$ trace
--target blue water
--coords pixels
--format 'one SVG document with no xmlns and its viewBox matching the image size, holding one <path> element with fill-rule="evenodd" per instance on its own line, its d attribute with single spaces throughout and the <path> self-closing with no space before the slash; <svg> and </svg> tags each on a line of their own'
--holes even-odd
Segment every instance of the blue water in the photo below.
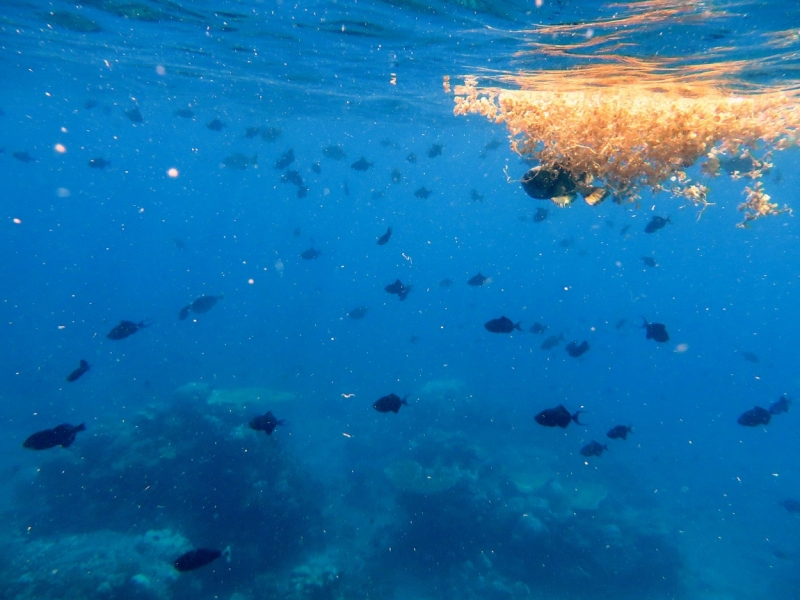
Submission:
<svg viewBox="0 0 800 600">
<path fill-rule="evenodd" d="M 517 181 L 528 167 L 508 147 L 505 129 L 477 117 L 455 117 L 441 76 L 543 66 L 545 58 L 522 54 L 532 24 L 598 19 L 619 10 L 592 2 L 405 2 L 130 2 L 95 0 L 81 4 L 5 2 L 0 20 L 0 199 L 0 340 L 1 598 L 308 599 L 371 598 L 800 599 L 800 519 L 779 503 L 799 497 L 797 413 L 775 416 L 768 427 L 743 428 L 735 421 L 744 410 L 798 394 L 798 223 L 786 213 L 738 230 L 741 185 L 719 177 L 704 214 L 665 195 L 644 197 L 641 207 L 578 203 L 564 211 L 526 196 Z M 643 50 L 690 54 L 724 42 L 744 53 L 760 33 L 798 26 L 798 9 L 775 3 L 737 5 L 727 20 L 669 28 L 669 36 L 642 34 Z M 792 206 L 798 185 L 796 149 L 778 154 L 766 181 L 775 201 Z M 62 423 L 87 424 L 71 446 L 35 452 L 21 446 L 30 434 Z M 180 575 L 171 565 L 179 554 L 196 547 L 230 549 L 230 557 Z M 581 426 L 545 430 L 532 417 L 557 404 L 583 411 Z M 303 199 L 273 164 L 290 148 L 308 193 Z M 225 295 L 209 312 L 178 320 L 179 309 L 202 295 Z M 250 419 L 269 410 L 285 422 L 269 437 L 248 427 Z M 379 414 L 371 404 L 391 392 L 409 397 L 398 413 Z M 641 318 L 667 325 L 671 338 L 665 345 L 645 339 Z M 125 340 L 105 336 L 121 319 L 151 323 Z M 484 323 L 505 314 L 522 328 L 504 336 L 487 332 Z M 578 452 L 589 440 L 608 442 L 609 452 L 588 460 Z M 396 277 L 413 288 L 404 302 L 383 291 Z M 564 353 L 564 342 L 586 340 L 592 349 L 577 360 Z M 617 423 L 634 426 L 626 442 L 606 439 L 605 432 Z M 280 130 L 273 142 L 244 136 L 247 126 Z M 650 236 L 642 230 L 653 215 L 670 216 L 670 225 Z M 80 380 L 64 380 L 82 358 L 92 367 Z M 222 164 L 237 152 L 249 159 L 242 171 Z M 337 162 L 322 152 L 339 144 L 348 155 Z M 551 351 L 539 347 L 553 333 L 566 339 Z M 465 284 L 478 271 L 491 278 L 482 288 Z M 363 156 L 373 165 L 362 173 L 349 166 Z M 102 170 L 86 164 L 100 156 L 111 163 Z M 544 222 L 531 220 L 538 207 L 550 209 Z M 389 226 L 394 233 L 386 246 L 375 243 Z M 135 124 L 125 113 L 138 107 L 144 121 Z M 549 327 L 541 336 L 528 332 L 535 321 Z M 347 315 L 360 305 L 369 309 L 362 320 Z M 299 257 L 311 247 L 322 253 L 314 260 Z M 26 150 L 35 161 L 23 162 L 12 155 Z M 219 132 L 206 127 L 215 118 L 226 124 Z M 427 156 L 434 143 L 443 145 L 441 156 Z"/>
</svg>

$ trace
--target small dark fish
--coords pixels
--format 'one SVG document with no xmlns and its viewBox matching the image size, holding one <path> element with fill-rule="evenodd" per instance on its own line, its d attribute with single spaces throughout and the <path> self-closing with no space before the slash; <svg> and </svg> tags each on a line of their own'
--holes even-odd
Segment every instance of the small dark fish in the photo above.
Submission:
<svg viewBox="0 0 800 600">
<path fill-rule="evenodd" d="M 210 130 L 219 132 L 227 125 L 221 121 L 217 118 L 215 118 L 205 126 Z"/>
<path fill-rule="evenodd" d="M 12 153 L 12 156 L 16 159 L 24 163 L 37 162 L 37 160 L 26 151 L 17 151 Z"/>
<path fill-rule="evenodd" d="M 98 106 L 98 101 L 95 99 L 90 99 L 85 101 L 83 105 L 84 109 L 89 110 L 90 110 Z"/>
<path fill-rule="evenodd" d="M 514 323 L 504 315 L 499 318 L 492 319 L 483 324 L 486 330 L 493 333 L 510 333 L 516 329 L 521 331 L 520 324 L 521 322 Z"/>
<path fill-rule="evenodd" d="M 616 322 L 615 327 L 618 330 L 623 328 L 627 322 L 627 318 L 623 318 L 619 320 Z"/>
<path fill-rule="evenodd" d="M 410 153 L 406 158 L 406 159 L 409 163 L 414 164 L 417 162 L 417 158 L 415 154 L 414 153 Z"/>
<path fill-rule="evenodd" d="M 397 295 L 402 302 L 406 298 L 412 287 L 413 286 L 404 286 L 400 280 L 396 279 L 394 283 L 388 285 L 384 288 L 386 292 Z"/>
<path fill-rule="evenodd" d="M 433 144 L 428 151 L 428 158 L 434 158 L 442 154 L 443 145 L 439 144 Z"/>
<path fill-rule="evenodd" d="M 744 426 L 753 427 L 761 425 L 767 425 L 771 419 L 771 415 L 769 411 L 761 407 L 755 406 L 754 408 L 745 412 L 738 418 L 737 423 Z"/>
<path fill-rule="evenodd" d="M 395 168 L 391 173 L 391 181 L 396 184 L 400 183 L 402 179 L 402 174 L 400 170 Z"/>
<path fill-rule="evenodd" d="M 480 272 L 472 277 L 467 281 L 468 285 L 476 287 L 482 286 L 489 278 L 485 277 Z"/>
<path fill-rule="evenodd" d="M 658 266 L 655 260 L 651 257 L 646 257 L 642 256 L 641 259 L 643 261 L 644 265 L 650 267 L 654 267 L 654 268 Z"/>
<path fill-rule="evenodd" d="M 542 222 L 547 219 L 549 214 L 549 210 L 544 208 L 537 208 L 536 212 L 534 215 L 532 220 L 537 223 Z"/>
<path fill-rule="evenodd" d="M 658 216 L 654 216 L 644 229 L 645 233 L 651 234 L 655 232 L 664 227 L 667 223 L 671 223 L 670 219 L 669 217 L 665 218 Z"/>
<path fill-rule="evenodd" d="M 285 420 L 278 420 L 270 410 L 266 414 L 258 416 L 249 421 L 249 427 L 254 430 L 259 431 L 264 431 L 269 436 L 278 425 L 283 425 Z"/>
<path fill-rule="evenodd" d="M 347 155 L 342 146 L 334 145 L 323 148 L 322 152 L 325 157 L 335 160 L 340 160 L 344 159 Z"/>
<path fill-rule="evenodd" d="M 106 161 L 103 157 L 100 157 L 89 160 L 87 164 L 90 168 L 103 169 L 111 164 L 111 161 Z"/>
<path fill-rule="evenodd" d="M 257 161 L 257 154 L 254 154 L 252 159 L 241 153 L 235 153 L 226 157 L 222 163 L 226 168 L 238 170 L 243 170 L 247 169 L 248 165 L 256 165 Z"/>
<path fill-rule="evenodd" d="M 69 374 L 66 378 L 66 381 L 73 382 L 80 378 L 84 374 L 91 368 L 88 362 L 82 359 L 80 361 L 80 366 Z"/>
<path fill-rule="evenodd" d="M 793 513 L 800 513 L 800 501 L 792 499 L 788 499 L 778 504 L 785 508 L 788 512 Z"/>
<path fill-rule="evenodd" d="M 571 342 L 564 348 L 571 357 L 578 357 L 584 354 L 589 350 L 589 343 L 585 340 L 579 345 L 574 341 Z"/>
<path fill-rule="evenodd" d="M 412 335 L 409 339 L 409 342 L 415 344 L 419 341 L 420 337 L 416 335 Z"/>
<path fill-rule="evenodd" d="M 619 439 L 626 440 L 628 433 L 632 433 L 633 431 L 632 427 L 623 425 L 618 425 L 613 427 L 608 431 L 606 435 L 611 439 Z"/>
<path fill-rule="evenodd" d="M 388 227 L 386 232 L 377 239 L 377 245 L 385 245 L 390 239 L 392 234 L 392 230 L 391 227 Z"/>
<path fill-rule="evenodd" d="M 372 167 L 373 163 L 369 162 L 362 156 L 359 160 L 351 164 L 351 169 L 358 171 L 365 171 Z"/>
<path fill-rule="evenodd" d="M 370 196 L 371 200 L 378 200 L 384 197 L 385 193 L 383 190 L 374 190 L 374 188 L 371 192 Z"/>
<path fill-rule="evenodd" d="M 213 549 L 199 548 L 185 553 L 175 560 L 174 567 L 178 572 L 185 572 L 197 569 L 207 565 L 217 559 L 222 555 L 221 551 Z"/>
<path fill-rule="evenodd" d="M 250 139 L 254 138 L 254 137 L 258 136 L 261 130 L 260 127 L 247 127 L 244 134 L 245 138 Z"/>
<path fill-rule="evenodd" d="M 455 281 L 451 278 L 445 278 L 440 281 L 439 284 L 442 287 L 449 287 Z"/>
<path fill-rule="evenodd" d="M 192 118 L 196 115 L 191 109 L 187 108 L 183 108 L 175 111 L 173 115 L 183 118 Z"/>
<path fill-rule="evenodd" d="M 144 321 L 137 323 L 126 320 L 121 320 L 119 324 L 112 329 L 107 335 L 107 338 L 113 340 L 120 340 L 126 338 L 135 333 L 140 329 L 150 326 Z"/>
<path fill-rule="evenodd" d="M 192 311 L 199 314 L 206 313 L 214 307 L 218 300 L 224 300 L 224 294 L 221 295 L 217 296 L 203 295 L 194 300 L 189 306 Z"/>
<path fill-rule="evenodd" d="M 368 311 L 368 307 L 361 306 L 353 309 L 347 313 L 347 316 L 352 319 L 357 320 L 362 319 L 366 315 Z"/>
<path fill-rule="evenodd" d="M 131 122 L 136 123 L 141 123 L 144 121 L 143 116 L 141 112 L 138 107 L 134 107 L 125 111 L 125 115 L 128 117 Z"/>
<path fill-rule="evenodd" d="M 484 198 L 484 195 L 479 194 L 476 189 L 472 189 L 470 195 L 470 199 L 473 201 L 478 202 L 482 202 Z"/>
<path fill-rule="evenodd" d="M 778 400 L 771 404 L 768 410 L 771 415 L 775 415 L 784 413 L 788 412 L 791 404 L 791 400 L 786 396 L 782 395 Z"/>
<path fill-rule="evenodd" d="M 290 170 L 285 173 L 281 175 L 281 183 L 291 183 L 299 187 L 303 187 L 303 180 L 299 172 L 295 170 Z"/>
<path fill-rule="evenodd" d="M 545 332 L 547 328 L 548 327 L 538 322 L 535 322 L 530 328 L 530 332 L 534 334 L 541 334 Z"/>
<path fill-rule="evenodd" d="M 572 237 L 568 238 L 564 238 L 559 242 L 559 246 L 563 248 L 568 249 L 574 245 L 574 239 L 575 238 Z"/>
<path fill-rule="evenodd" d="M 548 427 L 555 427 L 566 428 L 572 420 L 579 425 L 584 425 L 579 422 L 579 416 L 583 411 L 579 410 L 572 415 L 562 404 L 557 407 L 543 410 L 537 414 L 534 418 L 538 424 Z"/>
<path fill-rule="evenodd" d="M 271 143 L 274 142 L 282 136 L 282 129 L 278 128 L 271 127 L 267 128 L 261 128 L 261 137 L 263 141 Z"/>
<path fill-rule="evenodd" d="M 295 159 L 293 149 L 289 149 L 283 153 L 279 159 L 275 163 L 275 169 L 283 169 L 289 166 Z"/>
<path fill-rule="evenodd" d="M 432 191 L 427 189 L 423 186 L 414 192 L 414 196 L 417 198 L 424 199 L 428 198 Z"/>
<path fill-rule="evenodd" d="M 373 403 L 373 408 L 377 411 L 383 413 L 392 412 L 397 413 L 402 405 L 408 405 L 407 401 L 408 395 L 401 399 L 400 397 L 393 393 L 390 394 L 381 398 Z"/>
<path fill-rule="evenodd" d="M 584 457 L 601 456 L 604 451 L 608 451 L 608 447 L 607 444 L 601 444 L 596 441 L 592 441 L 587 444 L 580 450 L 580 454 L 584 456 Z"/>
<path fill-rule="evenodd" d="M 643 316 L 644 323 L 642 327 L 646 329 L 646 339 L 652 339 L 657 342 L 664 343 L 670 339 L 664 324 L 656 323 L 649 323 Z"/>
<path fill-rule="evenodd" d="M 296 237 L 300 237 L 302 232 L 300 227 L 296 227 L 293 231 L 293 236 Z"/>
<path fill-rule="evenodd" d="M 312 247 L 300 253 L 300 257 L 305 260 L 309 260 L 316 259 L 320 254 L 321 256 L 321 252 Z"/>
<path fill-rule="evenodd" d="M 185 250 L 186 249 L 186 245 L 183 241 L 178 238 L 173 238 L 173 242 L 177 249 L 181 250 Z"/>
<path fill-rule="evenodd" d="M 484 145 L 484 150 L 487 151 L 491 151 L 495 150 L 501 146 L 503 142 L 500 140 L 494 139 Z"/>
<path fill-rule="evenodd" d="M 85 424 L 81 424 L 77 426 L 73 426 L 69 424 L 61 424 L 54 428 L 37 432 L 28 437 L 23 443 L 23 447 L 34 450 L 42 450 L 52 448 L 56 446 L 69 447 L 74 441 L 77 433 L 85 430 Z"/>
<path fill-rule="evenodd" d="M 564 339 L 563 334 L 556 335 L 552 335 L 545 339 L 539 347 L 543 350 L 549 350 L 559 345 L 560 341 Z"/>
<path fill-rule="evenodd" d="M 185 320 L 188 316 L 190 312 L 191 308 L 191 304 L 188 304 L 182 308 L 179 312 L 178 316 L 179 320 Z"/>
<path fill-rule="evenodd" d="M 311 168 L 314 173 L 319 174 L 321 173 L 321 165 L 319 161 L 317 161 L 311 165 Z"/>
<path fill-rule="evenodd" d="M 626 225 L 622 227 L 620 231 L 620 236 L 624 236 L 629 230 L 630 229 L 630 225 Z"/>
<path fill-rule="evenodd" d="M 754 353 L 750 352 L 744 352 L 743 351 L 742 356 L 746 361 L 754 363 L 758 363 L 759 362 L 759 358 Z"/>
</svg>

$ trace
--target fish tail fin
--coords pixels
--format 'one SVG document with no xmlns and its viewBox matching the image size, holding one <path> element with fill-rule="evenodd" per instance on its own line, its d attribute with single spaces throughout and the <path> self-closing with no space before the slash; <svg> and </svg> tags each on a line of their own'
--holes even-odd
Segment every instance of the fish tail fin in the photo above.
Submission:
<svg viewBox="0 0 800 600">
<path fill-rule="evenodd" d="M 514 328 L 521 331 L 521 320 L 514 325 Z"/>
<path fill-rule="evenodd" d="M 402 404 L 407 406 L 409 405 L 407 401 L 407 400 L 410 395 L 411 394 L 407 394 L 402 398 L 401 403 Z"/>
<path fill-rule="evenodd" d="M 649 323 L 645 317 L 641 315 L 639 316 L 642 318 L 643 322 L 642 328 L 646 328 L 649 324 Z"/>
<path fill-rule="evenodd" d="M 586 412 L 582 410 L 579 410 L 575 412 L 575 413 L 571 415 L 571 419 L 577 424 L 583 426 L 587 425 L 586 424 L 579 421 L 579 417 L 581 413 Z"/>
<path fill-rule="evenodd" d="M 82 423 L 77 426 L 74 427 L 74 431 L 77 432 L 84 431 L 86 430 L 85 423 Z"/>
</svg>

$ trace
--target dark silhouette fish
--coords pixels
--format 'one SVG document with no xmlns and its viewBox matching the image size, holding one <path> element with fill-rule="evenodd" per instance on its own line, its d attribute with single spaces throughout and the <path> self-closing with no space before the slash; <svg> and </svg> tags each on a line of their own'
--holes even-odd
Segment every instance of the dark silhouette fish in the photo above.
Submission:
<svg viewBox="0 0 800 600">
<path fill-rule="evenodd" d="M 655 260 L 651 257 L 644 257 L 644 256 L 640 258 L 643 262 L 645 266 L 652 267 L 654 268 L 658 266 Z"/>
<path fill-rule="evenodd" d="M 402 302 L 405 299 L 410 291 L 412 286 L 404 286 L 400 280 L 396 279 L 394 283 L 388 285 L 384 288 L 386 292 L 397 295 Z"/>
<path fill-rule="evenodd" d="M 90 364 L 81 358 L 80 362 L 80 366 L 69 374 L 66 378 L 66 381 L 73 382 L 80 378 L 84 374 L 91 368 Z"/>
<path fill-rule="evenodd" d="M 627 322 L 627 318 L 623 318 L 619 320 L 616 322 L 615 327 L 618 330 L 623 328 Z"/>
<path fill-rule="evenodd" d="M 583 457 L 601 456 L 604 451 L 608 451 L 608 447 L 607 444 L 601 444 L 596 441 L 592 441 L 581 448 L 580 453 Z"/>
<path fill-rule="evenodd" d="M 89 160 L 87 164 L 91 168 L 99 169 L 103 169 L 107 166 L 111 166 L 111 161 L 106 161 L 103 157 L 100 157 Z"/>
<path fill-rule="evenodd" d="M 221 121 L 217 118 L 215 118 L 205 126 L 210 130 L 219 132 L 227 125 Z"/>
<path fill-rule="evenodd" d="M 771 404 L 768 410 L 771 415 L 781 414 L 788 412 L 790 407 L 791 401 L 786 395 L 782 395 L 778 400 Z"/>
<path fill-rule="evenodd" d="M 246 126 L 244 135 L 246 139 L 251 139 L 259 135 L 261 128 L 259 127 L 247 127 Z"/>
<path fill-rule="evenodd" d="M 556 407 L 543 410 L 534 417 L 535 421 L 542 426 L 566 428 L 572 420 L 577 424 L 582 425 L 579 421 L 579 416 L 583 411 L 580 410 L 572 414 L 562 405 Z"/>
<path fill-rule="evenodd" d="M 547 328 L 548 327 L 538 322 L 535 322 L 530 328 L 530 332 L 534 334 L 542 334 Z"/>
<path fill-rule="evenodd" d="M 222 556 L 222 552 L 214 549 L 199 548 L 185 553 L 175 560 L 174 567 L 178 572 L 185 572 L 197 569 L 207 565 Z"/>
<path fill-rule="evenodd" d="M 34 450 L 42 450 L 52 448 L 56 446 L 69 447 L 74 441 L 77 433 L 85 430 L 85 424 L 81 424 L 77 426 L 73 426 L 69 424 L 61 424 L 54 428 L 37 432 L 28 437 L 23 443 L 23 447 Z"/>
<path fill-rule="evenodd" d="M 181 250 L 185 250 L 186 248 L 186 244 L 181 239 L 177 238 L 173 238 L 173 242 L 177 249 Z"/>
<path fill-rule="evenodd" d="M 509 333 L 516 329 L 521 331 L 520 324 L 521 322 L 514 323 L 504 315 L 499 318 L 492 319 L 483 324 L 486 330 L 493 333 Z"/>
<path fill-rule="evenodd" d="M 779 504 L 785 508 L 788 512 L 793 513 L 800 513 L 800 501 L 792 499 L 787 499 L 780 503 Z"/>
<path fill-rule="evenodd" d="M 417 158 L 415 154 L 414 153 L 410 153 L 406 158 L 406 159 L 409 163 L 414 164 L 417 162 Z"/>
<path fill-rule="evenodd" d="M 611 439 L 621 439 L 626 440 L 628 433 L 632 433 L 633 431 L 632 427 L 623 425 L 618 425 L 613 427 L 608 431 L 606 435 Z"/>
<path fill-rule="evenodd" d="M 470 197 L 471 201 L 478 202 L 483 202 L 484 198 L 484 195 L 479 194 L 476 189 L 472 189 L 470 193 Z"/>
<path fill-rule="evenodd" d="M 563 334 L 556 335 L 552 335 L 545 339 L 539 347 L 543 350 L 549 350 L 559 345 L 560 341 L 564 339 Z"/>
<path fill-rule="evenodd" d="M 287 172 L 281 175 L 281 183 L 291 183 L 299 187 L 303 187 L 303 181 L 302 177 L 298 171 L 294 170 L 288 170 Z"/>
<path fill-rule="evenodd" d="M 537 223 L 542 222 L 547 219 L 549 213 L 548 209 L 542 208 L 537 208 L 532 220 Z"/>
<path fill-rule="evenodd" d="M 334 145 L 323 148 L 322 152 L 325 157 L 335 160 L 340 160 L 344 159 L 347 155 L 342 146 Z"/>
<path fill-rule="evenodd" d="M 589 343 L 585 340 L 579 345 L 574 341 L 571 342 L 564 348 L 571 357 L 578 357 L 584 354 L 589 350 Z"/>
<path fill-rule="evenodd" d="M 737 423 L 744 426 L 753 427 L 770 424 L 769 423 L 771 419 L 771 415 L 768 410 L 758 406 L 745 412 L 738 418 Z"/>
<path fill-rule="evenodd" d="M 138 107 L 134 107 L 125 111 L 126 116 L 128 117 L 131 122 L 136 123 L 141 123 L 144 121 L 143 116 L 141 112 Z"/>
<path fill-rule="evenodd" d="M 26 151 L 15 151 L 17 152 L 12 152 L 12 156 L 16 159 L 24 163 L 37 162 L 37 160 Z"/>
<path fill-rule="evenodd" d="M 294 162 L 295 158 L 294 156 L 293 149 L 289 149 L 282 154 L 275 162 L 275 169 L 283 169 L 287 167 Z"/>
<path fill-rule="evenodd" d="M 90 110 L 98 106 L 98 101 L 95 99 L 90 99 L 85 101 L 83 105 L 84 109 L 89 110 Z"/>
<path fill-rule="evenodd" d="M 758 363 L 760 361 L 759 360 L 758 356 L 751 352 L 742 352 L 742 356 L 746 361 L 754 363 Z"/>
<path fill-rule="evenodd" d="M 357 320 L 362 319 L 366 315 L 368 311 L 368 307 L 361 306 L 353 309 L 346 314 L 352 319 Z"/>
<path fill-rule="evenodd" d="M 407 401 L 408 395 L 401 399 L 400 397 L 393 393 L 390 394 L 381 398 L 373 403 L 373 408 L 377 411 L 383 413 L 392 412 L 397 413 L 402 405 L 408 405 Z"/>
<path fill-rule="evenodd" d="M 670 339 L 664 324 L 656 323 L 650 323 L 642 316 L 644 323 L 642 327 L 646 329 L 646 339 L 652 339 L 657 342 L 664 343 Z"/>
<path fill-rule="evenodd" d="M 314 173 L 319 174 L 321 174 L 321 165 L 319 161 L 317 161 L 311 165 L 311 169 Z"/>
<path fill-rule="evenodd" d="M 654 216 L 644 229 L 645 233 L 651 234 L 663 228 L 667 223 L 672 223 L 669 217 L 665 218 L 658 216 Z"/>
<path fill-rule="evenodd" d="M 438 284 L 442 287 L 448 287 L 454 283 L 453 279 L 448 277 L 449 278 L 442 279 Z"/>
<path fill-rule="evenodd" d="M 484 276 L 479 272 L 479 273 L 472 277 L 467 281 L 468 285 L 476 287 L 482 286 L 488 279 L 488 278 Z"/>
<path fill-rule="evenodd" d="M 373 163 L 369 162 L 362 156 L 359 160 L 351 164 L 351 169 L 358 171 L 365 171 L 372 167 Z"/>
<path fill-rule="evenodd" d="M 251 158 L 241 153 L 233 153 L 225 158 L 222 163 L 227 168 L 237 170 L 245 170 L 250 165 L 256 165 L 258 155 L 254 154 Z"/>
<path fill-rule="evenodd" d="M 182 308 L 179 314 L 179 319 L 184 320 L 188 315 L 190 311 L 200 314 L 205 313 L 212 309 L 218 301 L 224 299 L 224 294 L 218 296 L 202 295 L 189 304 Z"/>
<path fill-rule="evenodd" d="M 390 239 L 392 234 L 392 230 L 391 227 L 388 227 L 386 232 L 378 238 L 377 239 L 377 245 L 385 245 Z"/>
<path fill-rule="evenodd" d="M 429 197 L 432 192 L 432 191 L 427 189 L 423 186 L 415 191 L 414 194 L 415 198 L 425 199 Z"/>
<path fill-rule="evenodd" d="M 189 119 L 194 117 L 195 113 L 191 109 L 187 108 L 177 109 L 173 114 L 176 116 Z"/>
<path fill-rule="evenodd" d="M 622 227 L 620 231 L 620 236 L 624 236 L 629 230 L 630 229 L 630 225 L 626 225 Z"/>
<path fill-rule="evenodd" d="M 282 136 L 282 128 L 269 127 L 267 128 L 261 128 L 260 132 L 261 138 L 263 141 L 271 143 L 274 142 Z"/>
<path fill-rule="evenodd" d="M 400 183 L 402 179 L 402 174 L 400 170 L 396 168 L 391 172 L 391 179 L 392 183 L 398 184 Z"/>
<path fill-rule="evenodd" d="M 316 259 L 320 254 L 321 256 L 321 251 L 317 250 L 313 247 L 303 251 L 299 256 L 305 260 L 309 260 Z"/>
<path fill-rule="evenodd" d="M 301 233 L 302 232 L 301 227 L 297 226 L 293 231 L 293 236 L 296 237 L 300 237 Z"/>
<path fill-rule="evenodd" d="M 254 430 L 259 431 L 264 431 L 269 436 L 278 425 L 283 425 L 285 420 L 278 420 L 270 410 L 266 414 L 257 416 L 249 421 L 249 427 Z"/>
<path fill-rule="evenodd" d="M 442 144 L 433 144 L 428 151 L 428 158 L 434 158 L 442 154 L 443 146 Z"/>
<path fill-rule="evenodd" d="M 120 340 L 128 337 L 136 333 L 139 329 L 148 327 L 149 325 L 145 321 L 141 321 L 138 323 L 126 320 L 121 320 L 119 324 L 112 329 L 107 335 L 107 338 L 113 340 Z"/>
</svg>

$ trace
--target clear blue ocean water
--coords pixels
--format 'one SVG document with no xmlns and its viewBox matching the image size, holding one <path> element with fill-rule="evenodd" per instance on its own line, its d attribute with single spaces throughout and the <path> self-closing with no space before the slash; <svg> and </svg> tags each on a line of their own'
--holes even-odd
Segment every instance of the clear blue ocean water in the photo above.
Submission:
<svg viewBox="0 0 800 600">
<path fill-rule="evenodd" d="M 562 209 L 527 196 L 517 181 L 530 166 L 509 148 L 506 129 L 478 117 L 453 117 L 453 98 L 442 91 L 442 76 L 554 66 L 530 49 L 532 25 L 597 20 L 620 10 L 595 1 L 506 1 L 243 1 L 96 0 L 80 3 L 3 1 L 0 17 L 0 508 L 0 597 L 11 599 L 195 599 L 652 599 L 747 600 L 800 598 L 800 519 L 786 500 L 800 500 L 798 410 L 774 416 L 768 427 L 741 427 L 736 420 L 745 410 L 799 395 L 798 220 L 784 213 L 739 230 L 742 185 L 718 177 L 705 213 L 665 195 L 646 195 L 639 207 L 611 203 Z M 677 25 L 641 35 L 641 52 L 680 55 L 728 45 L 744 57 L 765 32 L 800 28 L 798 4 L 773 2 L 732 4 L 726 19 Z M 765 180 L 776 203 L 796 206 L 798 150 L 779 153 Z M 71 445 L 36 451 L 21 446 L 30 434 L 63 423 L 86 425 Z M 230 551 L 205 567 L 178 573 L 173 561 L 195 547 Z M 542 428 L 533 416 L 561 403 L 586 425 Z M 374 411 L 372 403 L 391 392 L 408 401 L 396 414 Z M 641 318 L 667 325 L 670 342 L 646 340 Z M 797 75 L 790 56 L 785 68 L 755 75 L 759 81 L 789 81 Z M 489 333 L 483 323 L 503 315 L 521 326 L 509 334 Z M 269 436 L 248 424 L 268 411 L 283 421 Z M 147 325 L 123 340 L 106 336 L 122 319 Z M 203 295 L 220 297 L 210 310 L 179 311 Z M 579 450 L 594 439 L 609 446 L 601 457 L 584 457 Z M 643 229 L 654 215 L 669 216 L 671 223 L 651 236 Z M 571 340 L 589 342 L 587 354 L 572 359 L 563 348 Z M 614 425 L 633 426 L 627 440 L 609 440 L 605 433 Z M 384 289 L 398 278 L 411 289 L 404 301 Z M 92 366 L 79 380 L 65 381 L 83 358 Z M 550 351 L 540 346 L 552 334 L 564 338 Z M 490 278 L 482 287 L 466 284 L 478 272 Z M 291 149 L 295 161 L 282 169 L 275 164 Z M 384 246 L 375 242 L 390 226 L 393 234 Z M 549 209 L 545 221 L 533 221 L 538 207 Z M 367 170 L 350 167 L 364 157 Z"/>
</svg>

